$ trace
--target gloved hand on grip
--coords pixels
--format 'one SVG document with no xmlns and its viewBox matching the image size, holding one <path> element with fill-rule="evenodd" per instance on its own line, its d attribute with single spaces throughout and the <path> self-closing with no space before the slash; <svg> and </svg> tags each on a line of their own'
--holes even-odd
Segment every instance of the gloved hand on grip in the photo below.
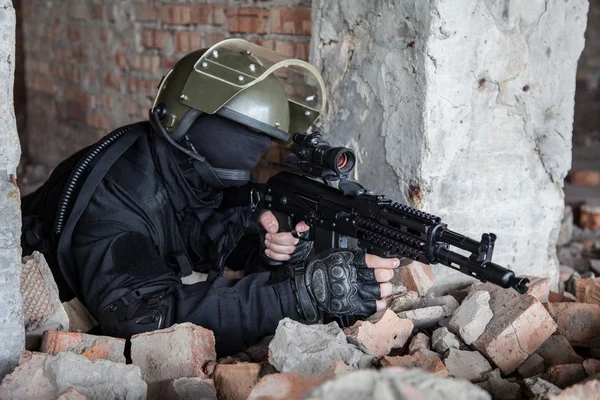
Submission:
<svg viewBox="0 0 600 400">
<path fill-rule="evenodd" d="M 292 283 L 299 306 L 299 310 L 307 322 L 317 322 L 322 316 L 368 316 L 385 307 L 386 303 L 382 298 L 392 294 L 392 285 L 388 282 L 393 276 L 393 270 L 399 266 L 399 259 L 386 259 L 369 254 L 365 254 L 365 250 L 332 249 L 310 257 L 303 263 L 292 266 Z"/>
</svg>

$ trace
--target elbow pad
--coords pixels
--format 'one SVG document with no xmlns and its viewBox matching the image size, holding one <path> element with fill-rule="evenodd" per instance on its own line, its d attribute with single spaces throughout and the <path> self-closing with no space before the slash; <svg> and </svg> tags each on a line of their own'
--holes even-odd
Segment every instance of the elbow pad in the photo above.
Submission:
<svg viewBox="0 0 600 400">
<path fill-rule="evenodd" d="M 131 292 L 127 295 L 105 307 L 100 313 L 98 320 L 103 334 L 123 338 L 129 338 L 133 335 L 140 333 L 147 332 L 164 328 L 171 326 L 173 322 L 174 308 L 175 298 L 169 289 L 160 289 L 155 287 L 137 289 Z"/>
</svg>

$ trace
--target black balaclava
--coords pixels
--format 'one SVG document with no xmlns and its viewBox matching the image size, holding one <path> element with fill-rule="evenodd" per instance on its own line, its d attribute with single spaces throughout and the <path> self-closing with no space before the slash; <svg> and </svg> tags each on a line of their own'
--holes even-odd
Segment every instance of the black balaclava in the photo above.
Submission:
<svg viewBox="0 0 600 400">
<path fill-rule="evenodd" d="M 249 171 L 256 167 L 263 152 L 269 149 L 271 142 L 271 138 L 236 122 L 217 115 L 204 114 L 194 121 L 187 134 L 188 138 L 199 154 L 205 157 L 212 167 L 217 168 Z"/>
</svg>

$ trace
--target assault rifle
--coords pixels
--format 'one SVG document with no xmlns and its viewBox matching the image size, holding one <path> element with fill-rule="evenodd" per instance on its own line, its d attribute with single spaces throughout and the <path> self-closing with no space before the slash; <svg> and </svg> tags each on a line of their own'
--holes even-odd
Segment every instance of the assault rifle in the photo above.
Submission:
<svg viewBox="0 0 600 400">
<path fill-rule="evenodd" d="M 292 230 L 295 236 L 305 240 L 314 240 L 316 252 L 332 248 L 348 248 L 349 238 L 357 239 L 357 246 L 377 256 L 407 258 L 429 264 L 439 263 L 485 282 L 487 281 L 505 288 L 513 288 L 520 294 L 527 293 L 529 280 L 515 275 L 513 271 L 491 262 L 496 236 L 492 233 L 484 233 L 479 242 L 448 229 L 439 217 L 390 200 L 381 195 L 377 195 L 347 178 L 355 166 L 356 158 L 352 149 L 341 147 L 331 147 L 318 131 L 310 134 L 294 134 L 293 138 L 295 149 L 294 153 L 286 157 L 286 164 L 295 172 L 281 172 L 270 178 L 266 184 L 263 201 L 263 208 L 287 215 L 291 219 L 288 224 L 304 220 L 311 228 L 308 232 L 308 237 L 302 237 Z M 467 251 L 471 256 L 465 256 L 450 250 L 450 246 Z"/>
</svg>

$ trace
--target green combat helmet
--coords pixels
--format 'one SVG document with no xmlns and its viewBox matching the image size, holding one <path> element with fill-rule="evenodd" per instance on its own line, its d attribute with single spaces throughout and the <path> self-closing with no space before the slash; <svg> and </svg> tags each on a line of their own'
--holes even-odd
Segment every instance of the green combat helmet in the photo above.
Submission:
<svg viewBox="0 0 600 400">
<path fill-rule="evenodd" d="M 292 133 L 306 131 L 316 120 L 324 110 L 326 99 L 323 80 L 314 67 L 306 62 L 285 57 L 275 52 L 241 39 L 227 39 L 208 49 L 192 52 L 181 59 L 162 79 L 151 113 L 157 116 L 161 126 L 172 141 L 177 142 L 184 136 L 194 120 L 203 113 L 220 115 L 256 130 L 283 144 L 290 144 Z"/>
</svg>

